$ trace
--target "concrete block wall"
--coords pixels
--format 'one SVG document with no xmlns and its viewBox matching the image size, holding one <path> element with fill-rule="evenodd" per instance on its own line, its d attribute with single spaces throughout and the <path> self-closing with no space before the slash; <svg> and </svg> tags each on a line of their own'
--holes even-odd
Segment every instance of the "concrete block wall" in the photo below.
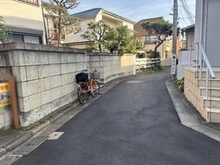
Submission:
<svg viewBox="0 0 220 165">
<path fill-rule="evenodd" d="M 7 80 L 7 76 L 11 74 L 15 76 L 16 83 L 18 104 L 20 124 L 24 127 L 30 126 L 65 105 L 72 102 L 77 99 L 76 88 L 75 75 L 82 70 L 87 69 L 93 70 L 95 69 L 101 73 L 101 82 L 105 83 L 116 78 L 133 74 L 133 55 L 123 55 L 123 56 L 111 54 L 102 54 L 98 53 L 89 55 L 86 54 L 85 50 L 55 47 L 51 46 L 23 43 L 12 43 L 8 44 L 4 44 L 0 45 L 0 56 L 1 60 L 0 67 L 5 72 L 1 71 L 0 81 Z M 9 106 L 4 108 L 0 107 L 0 129 L 3 129 L 12 124 L 12 117 Z"/>
<path fill-rule="evenodd" d="M 10 63 L 9 60 L 8 52 L 7 51 L 5 52 L 0 52 L 0 82 L 7 82 L 8 80 L 8 76 L 11 75 L 11 68 L 9 64 Z M 5 107 L 0 107 L 0 129 L 6 129 L 10 128 L 10 127 L 12 123 L 12 116 L 10 106 L 3 106 Z"/>
<path fill-rule="evenodd" d="M 75 74 L 80 71 L 87 67 L 87 57 L 84 50 L 79 50 L 75 49 L 52 47 L 53 46 L 38 45 L 22 43 L 16 43 L 10 44 L 0 45 L 0 52 L 4 52 L 5 57 L 6 55 L 8 60 L 5 66 L 10 67 L 11 73 L 15 76 L 17 92 L 18 103 L 20 123 L 23 127 L 29 126 L 33 124 L 61 107 L 75 100 L 76 100 L 76 91 Z M 4 111 L 0 109 L 0 112 Z"/>
<path fill-rule="evenodd" d="M 105 53 L 101 53 L 99 54 L 95 53 L 91 53 L 89 54 L 88 54 L 90 70 L 94 70 L 95 68 L 99 73 L 100 71 L 100 81 L 101 83 L 105 83 L 114 79 L 133 74 L 134 66 L 134 61 L 133 56 L 132 54 L 116 55 Z"/>
</svg>

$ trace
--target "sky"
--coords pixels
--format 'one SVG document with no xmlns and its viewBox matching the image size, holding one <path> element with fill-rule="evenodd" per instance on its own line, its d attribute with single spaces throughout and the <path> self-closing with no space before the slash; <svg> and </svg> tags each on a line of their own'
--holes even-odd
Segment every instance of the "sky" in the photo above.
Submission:
<svg viewBox="0 0 220 165">
<path fill-rule="evenodd" d="M 145 19 L 163 16 L 165 20 L 169 21 L 171 24 L 173 21 L 173 15 L 169 15 L 173 13 L 173 0 L 77 0 L 80 4 L 75 8 L 70 10 L 69 13 L 72 14 L 87 10 L 94 8 L 102 8 L 108 11 L 121 16 L 125 18 L 129 19 L 135 22 L 137 22 L 143 19 Z M 182 6 L 181 2 L 179 0 L 178 5 L 179 17 L 179 27 L 183 28 L 191 24 L 187 16 L 185 11 Z M 184 0 L 187 4 L 190 13 L 192 13 L 195 17 L 195 0 Z M 46 0 L 44 1 L 48 1 L 50 0 Z"/>
</svg>

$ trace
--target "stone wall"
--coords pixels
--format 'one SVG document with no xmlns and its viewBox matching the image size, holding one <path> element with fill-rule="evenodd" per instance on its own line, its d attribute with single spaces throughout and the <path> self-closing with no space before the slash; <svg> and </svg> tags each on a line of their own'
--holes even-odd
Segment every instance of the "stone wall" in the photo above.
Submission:
<svg viewBox="0 0 220 165">
<path fill-rule="evenodd" d="M 0 45 L 0 57 L 1 59 L 0 68 L 1 73 L 0 80 L 7 80 L 8 75 L 11 74 L 15 76 L 17 90 L 17 94 L 20 123 L 24 127 L 31 125 L 65 105 L 72 102 L 77 99 L 76 90 L 75 74 L 84 69 L 94 70 L 95 69 L 101 73 L 100 78 L 101 82 L 105 83 L 113 79 L 124 76 L 133 74 L 133 55 L 126 55 L 122 56 L 110 54 L 86 54 L 85 50 L 78 49 L 62 48 L 50 46 L 22 43 L 13 43 L 9 44 Z M 7 119 L 7 121 L 0 119 L 0 129 L 8 127 L 11 122 L 11 114 L 8 114 L 10 110 L 8 106 L 0 109 L 0 115 Z"/>
</svg>

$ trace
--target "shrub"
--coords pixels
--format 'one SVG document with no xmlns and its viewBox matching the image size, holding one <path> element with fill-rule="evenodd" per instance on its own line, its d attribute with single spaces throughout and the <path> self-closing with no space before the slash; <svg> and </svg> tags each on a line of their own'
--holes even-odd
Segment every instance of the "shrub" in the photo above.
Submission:
<svg viewBox="0 0 220 165">
<path fill-rule="evenodd" d="M 147 52 L 148 56 L 148 58 L 152 59 L 155 58 L 160 58 L 160 53 L 159 52 L 150 50 L 150 51 Z M 161 70 L 162 70 L 162 68 L 160 64 L 160 62 L 158 63 L 154 63 L 152 67 L 151 66 L 152 70 L 156 71 Z"/>
<path fill-rule="evenodd" d="M 145 54 L 144 56 L 144 53 L 137 53 L 136 57 L 139 58 L 144 58 Z"/>
<path fill-rule="evenodd" d="M 184 90 L 184 77 L 181 78 L 181 79 L 177 81 L 178 87 L 178 88 L 182 93 Z"/>
<path fill-rule="evenodd" d="M 149 50 L 148 52 L 147 50 L 148 57 L 151 58 L 160 58 L 160 52 L 156 51 Z"/>
</svg>

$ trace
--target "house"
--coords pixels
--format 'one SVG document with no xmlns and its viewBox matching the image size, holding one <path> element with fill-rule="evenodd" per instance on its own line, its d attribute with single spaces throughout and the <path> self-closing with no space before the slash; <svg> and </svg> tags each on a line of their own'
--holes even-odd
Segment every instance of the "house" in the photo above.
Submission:
<svg viewBox="0 0 220 165">
<path fill-rule="evenodd" d="M 1 0 L 0 3 L 1 8 L 0 12 L 0 16 L 4 17 L 5 22 L 5 26 L 6 25 L 10 28 L 11 34 L 9 37 L 7 42 L 26 42 L 30 43 L 43 44 L 45 43 L 44 26 L 42 13 L 41 0 Z"/>
<path fill-rule="evenodd" d="M 52 45 L 58 46 L 59 45 L 65 44 L 65 36 L 73 31 L 73 32 L 77 33 L 80 29 L 78 27 L 79 22 L 78 19 L 74 18 L 75 17 L 70 16 L 66 8 L 66 7 L 63 6 L 59 4 L 53 3 L 43 2 L 43 9 L 44 21 L 46 32 L 47 40 L 47 44 Z M 59 15 L 60 10 L 63 14 Z M 60 9 L 62 8 L 62 12 Z M 65 9 L 65 13 L 64 11 Z"/>
<path fill-rule="evenodd" d="M 148 35 L 147 31 L 146 30 L 142 28 L 141 24 L 144 22 L 154 22 L 159 20 L 163 20 L 163 17 L 157 17 L 155 18 L 145 19 L 141 20 L 134 25 L 134 30 L 138 32 L 139 34 L 139 38 L 142 43 L 143 51 L 145 51 L 145 52 L 150 50 L 154 50 L 155 46 L 155 42 L 157 39 L 158 38 L 154 35 Z M 162 59 L 164 59 L 171 58 L 172 54 L 171 52 L 172 48 L 172 38 L 170 37 L 168 37 L 166 41 L 159 47 L 158 47 L 157 51 L 160 52 L 161 58 Z"/>
<path fill-rule="evenodd" d="M 214 0 L 196 0 L 196 10 L 195 33 L 194 40 L 195 44 L 191 45 L 193 46 L 195 51 L 188 55 L 189 59 L 189 67 L 185 68 L 184 77 L 185 77 L 184 88 L 184 93 L 187 98 L 195 107 L 198 111 L 204 118 L 208 122 L 220 123 L 220 62 L 220 58 L 219 54 L 220 50 L 220 46 L 219 28 L 220 22 L 216 21 L 220 16 L 219 7 L 220 9 L 220 1 Z M 192 59 L 193 54 L 196 59 L 194 65 L 191 65 L 193 58 Z"/>
<path fill-rule="evenodd" d="M 183 76 L 184 78 L 184 69 L 189 66 L 189 62 L 190 46 L 194 43 L 195 29 L 195 24 L 193 24 L 186 27 L 182 28 L 182 32 L 184 33 L 185 38 L 182 42 L 182 49 L 178 50 L 179 51 L 178 56 L 177 75 L 177 80 L 180 80 Z M 196 59 L 195 52 L 192 56 L 191 63 Z M 194 47 L 192 47 L 192 51 L 194 51 Z"/>
<path fill-rule="evenodd" d="M 47 44 L 52 45 L 53 45 L 57 46 L 58 42 L 58 29 L 57 29 L 55 24 L 53 20 L 53 16 L 46 11 L 44 7 L 43 8 L 43 12 L 45 24 L 46 36 L 47 40 Z M 47 2 L 43 2 L 43 4 L 44 6 L 44 3 L 48 3 Z M 63 42 L 63 40 L 60 41 Z"/>
<path fill-rule="evenodd" d="M 186 41 L 184 46 L 183 47 L 184 49 L 188 49 L 189 50 L 190 49 L 190 45 L 194 43 L 195 29 L 195 24 L 191 24 L 193 25 L 190 25 L 184 28 L 182 28 L 182 32 L 186 33 L 185 34 L 185 41 Z"/>
<path fill-rule="evenodd" d="M 128 26 L 132 31 L 134 28 L 134 24 L 136 23 L 128 19 L 115 14 L 101 8 L 96 8 L 92 9 L 71 15 L 80 19 L 80 25 L 81 31 L 76 34 L 72 33 L 68 35 L 65 36 L 65 43 L 68 43 L 71 47 L 78 48 L 86 48 L 86 45 L 87 41 L 82 38 L 81 35 L 85 33 L 86 30 L 87 32 L 88 23 L 93 22 L 95 23 L 100 21 L 102 20 L 113 28 L 123 25 L 124 26 Z"/>
</svg>

